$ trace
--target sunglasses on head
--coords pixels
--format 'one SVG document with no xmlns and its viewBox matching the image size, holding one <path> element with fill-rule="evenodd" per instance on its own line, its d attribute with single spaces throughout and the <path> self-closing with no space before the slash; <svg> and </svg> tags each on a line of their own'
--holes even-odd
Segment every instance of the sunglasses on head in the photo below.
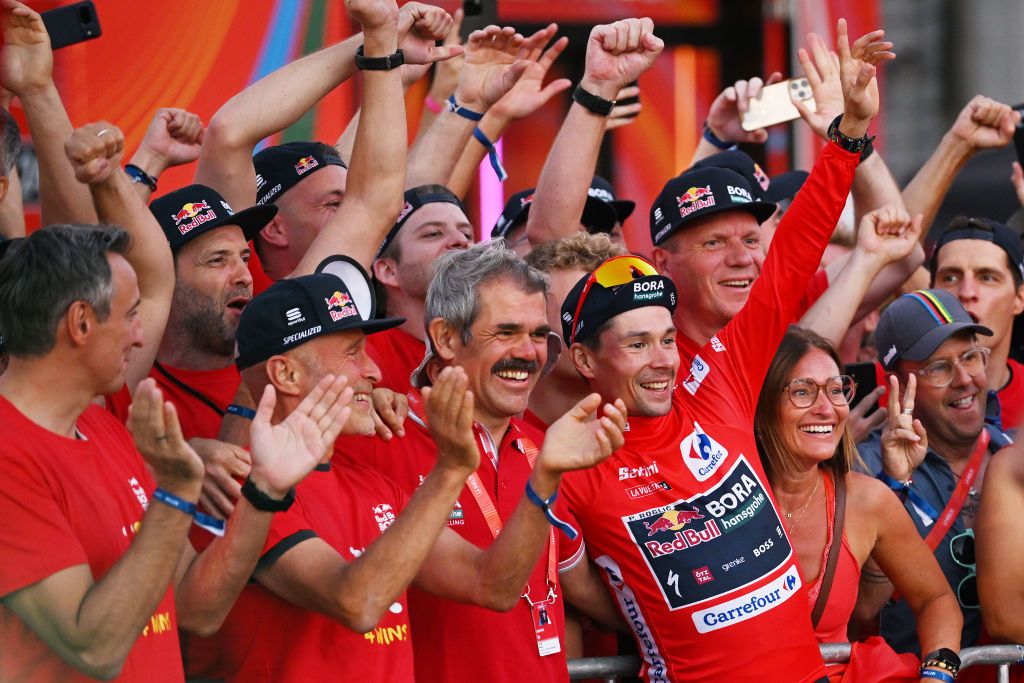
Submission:
<svg viewBox="0 0 1024 683">
<path fill-rule="evenodd" d="M 973 529 L 968 529 L 950 539 L 950 554 L 955 563 L 969 570 L 968 574 L 960 582 L 957 587 L 957 599 L 964 608 L 978 609 L 980 603 L 978 598 L 975 550 L 975 538 Z"/>
<path fill-rule="evenodd" d="M 629 255 L 624 255 L 610 258 L 605 261 L 589 275 L 582 291 L 574 313 L 568 345 L 574 344 L 577 334 L 579 317 L 591 287 L 596 283 L 606 288 L 612 288 L 626 284 L 635 279 L 650 276 L 660 275 L 656 268 L 648 261 L 640 257 Z"/>
</svg>

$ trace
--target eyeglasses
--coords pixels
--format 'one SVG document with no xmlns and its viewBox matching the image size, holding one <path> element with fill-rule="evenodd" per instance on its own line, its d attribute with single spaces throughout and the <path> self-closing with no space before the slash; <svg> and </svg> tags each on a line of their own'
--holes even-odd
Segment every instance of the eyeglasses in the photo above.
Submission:
<svg viewBox="0 0 1024 683">
<path fill-rule="evenodd" d="M 589 275 L 579 298 L 573 318 L 570 337 L 567 345 L 574 344 L 577 333 L 579 317 L 589 292 L 595 282 L 606 288 L 616 287 L 630 282 L 635 279 L 648 276 L 660 275 L 656 268 L 648 261 L 640 257 L 629 255 L 625 255 L 610 258 L 605 261 Z"/>
<path fill-rule="evenodd" d="M 807 408 L 812 406 L 816 401 L 820 390 L 824 388 L 826 397 L 834 406 L 848 406 L 856 391 L 856 382 L 849 375 L 841 375 L 830 378 L 823 384 L 819 384 L 810 378 L 798 378 L 790 381 L 783 389 L 795 407 L 800 408 Z"/>
<path fill-rule="evenodd" d="M 963 607 L 973 609 L 979 608 L 979 600 L 977 586 L 975 550 L 975 538 L 973 529 L 968 529 L 950 540 L 950 554 L 955 563 L 969 570 L 968 574 L 960 582 L 957 587 L 957 596 L 960 603 Z"/>
<path fill-rule="evenodd" d="M 982 374 L 985 370 L 990 352 L 989 348 L 975 347 L 967 351 L 957 359 L 951 360 L 938 360 L 920 369 L 913 371 L 929 385 L 938 388 L 942 388 L 950 385 L 955 377 L 957 366 L 961 367 L 970 375 L 974 376 Z"/>
</svg>

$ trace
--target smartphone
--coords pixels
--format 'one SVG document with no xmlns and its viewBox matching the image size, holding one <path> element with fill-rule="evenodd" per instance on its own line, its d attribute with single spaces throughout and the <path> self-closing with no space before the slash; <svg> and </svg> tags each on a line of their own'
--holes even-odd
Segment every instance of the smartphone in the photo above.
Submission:
<svg viewBox="0 0 1024 683">
<path fill-rule="evenodd" d="M 463 0 L 463 11 L 465 16 L 476 16 L 482 14 L 483 10 L 483 0 Z"/>
<path fill-rule="evenodd" d="M 628 105 L 637 103 L 641 100 L 639 93 L 632 97 L 625 98 L 616 101 L 616 106 Z M 631 87 L 638 86 L 638 81 L 634 80 L 627 85 Z M 636 112 L 624 118 L 633 118 L 638 116 L 639 112 Z"/>
<path fill-rule="evenodd" d="M 874 362 L 859 362 L 844 365 L 844 372 L 853 378 L 857 385 L 855 394 L 853 399 L 850 403 L 851 408 L 856 406 L 862 399 L 873 391 L 877 386 L 876 366 Z M 879 408 L 876 403 L 865 415 L 869 415 Z"/>
<path fill-rule="evenodd" d="M 793 104 L 793 100 L 802 101 L 811 111 L 815 111 L 816 107 L 810 85 L 806 78 L 787 80 L 764 87 L 758 97 L 750 101 L 748 111 L 740 116 L 743 130 L 752 131 L 799 118 L 799 113 Z"/>
<path fill-rule="evenodd" d="M 81 2 L 47 11 L 40 14 L 51 41 L 51 48 L 54 50 L 98 37 L 102 34 L 95 6 L 91 0 Z"/>
<path fill-rule="evenodd" d="M 1014 143 L 1017 155 L 1017 160 L 1024 166 L 1024 104 L 1018 104 L 1012 108 L 1022 114 L 1022 118 L 1021 122 L 1017 124 L 1014 134 Z"/>
</svg>

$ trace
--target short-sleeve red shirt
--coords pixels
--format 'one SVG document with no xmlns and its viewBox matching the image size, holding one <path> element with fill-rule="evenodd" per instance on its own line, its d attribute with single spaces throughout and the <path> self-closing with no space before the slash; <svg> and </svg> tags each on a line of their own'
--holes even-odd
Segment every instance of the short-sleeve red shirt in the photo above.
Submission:
<svg viewBox="0 0 1024 683">
<path fill-rule="evenodd" d="M 425 343 L 400 328 L 393 328 L 388 330 L 369 335 L 367 339 L 367 352 L 379 367 L 382 379 L 376 386 L 390 389 L 403 395 L 412 388 L 410 376 L 423 360 L 425 352 Z"/>
<path fill-rule="evenodd" d="M 83 439 L 66 439 L 35 424 L 0 396 L 0 520 L 0 599 L 71 566 L 88 565 L 95 581 L 101 579 L 128 550 L 155 487 L 150 474 L 124 426 L 100 407 L 90 406 L 76 422 Z M 40 681 L 68 682 L 93 680 L 69 666 L 0 600 L 0 680 L 5 682 Z M 173 596 L 169 586 L 153 615 L 129 653 L 118 681 L 183 681 Z"/>
</svg>

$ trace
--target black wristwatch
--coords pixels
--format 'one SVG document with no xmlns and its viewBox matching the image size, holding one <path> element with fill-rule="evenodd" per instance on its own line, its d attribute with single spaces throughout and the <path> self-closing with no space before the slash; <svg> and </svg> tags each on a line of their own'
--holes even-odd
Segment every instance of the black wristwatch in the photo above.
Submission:
<svg viewBox="0 0 1024 683">
<path fill-rule="evenodd" d="M 856 154 L 861 154 L 867 145 L 873 141 L 874 137 L 866 134 L 860 138 L 851 138 L 842 133 L 839 129 L 840 122 L 842 121 L 843 115 L 839 114 L 832 122 L 828 128 L 827 133 L 828 139 L 847 151 Z"/>
<path fill-rule="evenodd" d="M 608 100 L 587 91 L 579 84 L 574 91 L 572 96 L 574 101 L 593 113 L 606 118 L 610 114 L 616 103 L 614 100 Z"/>
<path fill-rule="evenodd" d="M 926 655 L 922 658 L 922 662 L 921 669 L 928 667 L 941 669 L 947 672 L 955 678 L 961 667 L 961 660 L 957 653 L 948 648 L 941 648 Z"/>
<path fill-rule="evenodd" d="M 289 509 L 295 499 L 295 494 L 294 489 L 290 490 L 286 496 L 282 499 L 274 499 L 261 490 L 247 477 L 241 488 L 241 493 L 255 509 L 265 512 L 281 512 Z"/>
<path fill-rule="evenodd" d="M 355 56 L 356 67 L 361 70 L 375 70 L 382 71 L 391 70 L 404 64 L 404 53 L 400 48 L 393 54 L 382 57 L 364 57 L 364 47 L 362 44 L 357 50 Z"/>
</svg>

